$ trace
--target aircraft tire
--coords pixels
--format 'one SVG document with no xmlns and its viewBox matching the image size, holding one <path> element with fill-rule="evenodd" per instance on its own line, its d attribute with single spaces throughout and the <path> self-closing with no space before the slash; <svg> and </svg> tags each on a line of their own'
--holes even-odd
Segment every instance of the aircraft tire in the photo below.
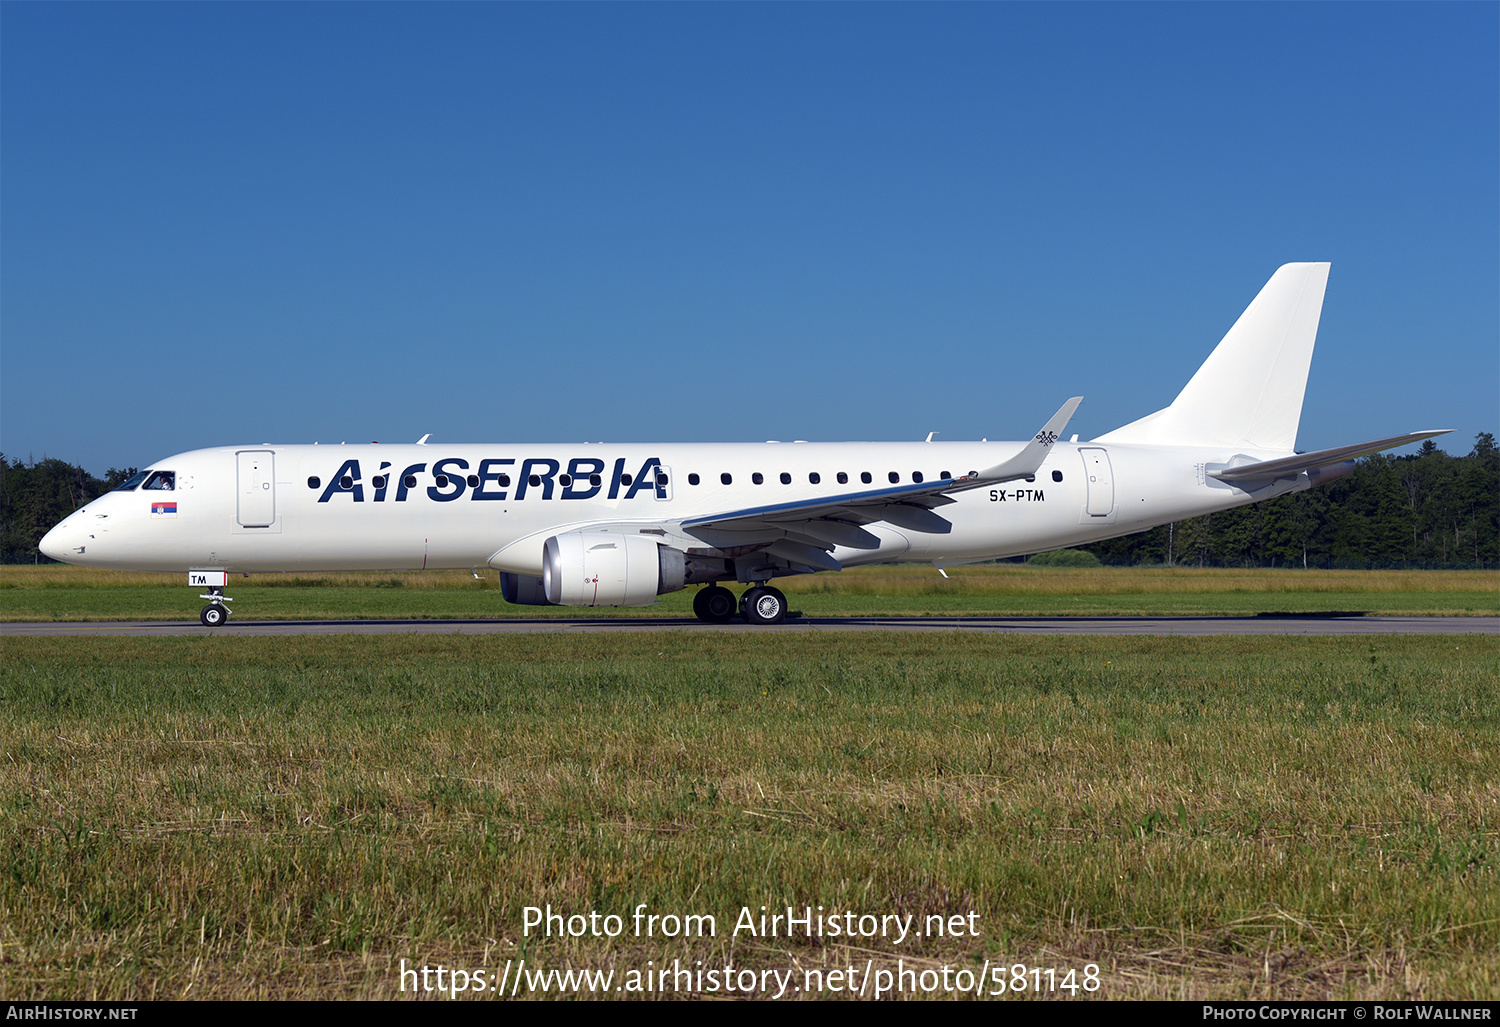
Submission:
<svg viewBox="0 0 1500 1027">
<path fill-rule="evenodd" d="M 787 604 L 784 594 L 777 589 L 767 586 L 759 586 L 746 591 L 740 601 L 740 612 L 746 623 L 754 625 L 772 625 L 781 623 L 785 618 L 787 611 Z"/>
<path fill-rule="evenodd" d="M 214 627 L 223 626 L 228 621 L 228 610 L 220 604 L 211 604 L 204 607 L 200 614 L 200 622 L 207 627 Z"/>
<path fill-rule="evenodd" d="M 725 623 L 732 619 L 736 612 L 736 602 L 732 592 L 720 586 L 712 585 L 698 591 L 693 600 L 694 615 L 702 621 L 709 623 Z"/>
</svg>

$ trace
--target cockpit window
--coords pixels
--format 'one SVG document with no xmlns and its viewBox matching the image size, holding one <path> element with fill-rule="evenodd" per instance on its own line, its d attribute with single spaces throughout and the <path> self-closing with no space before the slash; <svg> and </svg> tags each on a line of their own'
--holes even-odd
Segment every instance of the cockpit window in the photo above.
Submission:
<svg viewBox="0 0 1500 1027">
<path fill-rule="evenodd" d="M 137 473 L 116 487 L 115 491 L 128 491 L 135 490 L 147 477 L 151 473 L 148 469 Z"/>
<path fill-rule="evenodd" d="M 175 487 L 175 472 L 159 470 L 151 473 L 143 486 L 143 490 L 173 491 Z"/>
</svg>

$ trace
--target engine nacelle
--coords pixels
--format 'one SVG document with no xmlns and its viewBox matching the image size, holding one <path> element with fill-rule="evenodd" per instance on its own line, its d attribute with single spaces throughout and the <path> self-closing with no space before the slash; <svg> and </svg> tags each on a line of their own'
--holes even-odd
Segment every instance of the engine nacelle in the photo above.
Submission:
<svg viewBox="0 0 1500 1027">
<path fill-rule="evenodd" d="M 549 538 L 544 546 L 543 580 L 546 599 L 553 604 L 571 606 L 642 606 L 654 603 L 657 595 L 682 589 L 686 583 L 685 552 L 658 544 L 654 538 L 636 534 L 585 531 L 566 533 Z"/>
<path fill-rule="evenodd" d="M 544 580 L 539 577 L 501 572 L 500 577 L 502 595 L 506 602 L 517 605 L 551 605 L 546 596 Z"/>
</svg>

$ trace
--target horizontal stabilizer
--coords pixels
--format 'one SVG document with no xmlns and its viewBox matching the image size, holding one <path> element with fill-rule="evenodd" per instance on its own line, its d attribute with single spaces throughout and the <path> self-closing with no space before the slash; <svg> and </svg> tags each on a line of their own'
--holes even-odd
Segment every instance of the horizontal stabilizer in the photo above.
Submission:
<svg viewBox="0 0 1500 1027">
<path fill-rule="evenodd" d="M 1431 430 L 1418 432 L 1273 460 L 1265 461 L 1209 472 L 1210 477 L 1229 482 L 1252 480 L 1266 480 L 1294 477 L 1303 472 L 1407 445 L 1447 433 L 1452 430 Z"/>
</svg>

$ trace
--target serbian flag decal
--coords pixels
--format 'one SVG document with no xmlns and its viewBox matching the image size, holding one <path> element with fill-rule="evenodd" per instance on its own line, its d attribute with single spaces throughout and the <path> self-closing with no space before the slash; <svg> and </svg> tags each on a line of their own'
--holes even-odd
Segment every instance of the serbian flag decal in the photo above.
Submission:
<svg viewBox="0 0 1500 1027">
<path fill-rule="evenodd" d="M 177 503 L 174 501 L 153 501 L 151 508 L 151 518 L 174 518 L 177 514 Z"/>
</svg>

